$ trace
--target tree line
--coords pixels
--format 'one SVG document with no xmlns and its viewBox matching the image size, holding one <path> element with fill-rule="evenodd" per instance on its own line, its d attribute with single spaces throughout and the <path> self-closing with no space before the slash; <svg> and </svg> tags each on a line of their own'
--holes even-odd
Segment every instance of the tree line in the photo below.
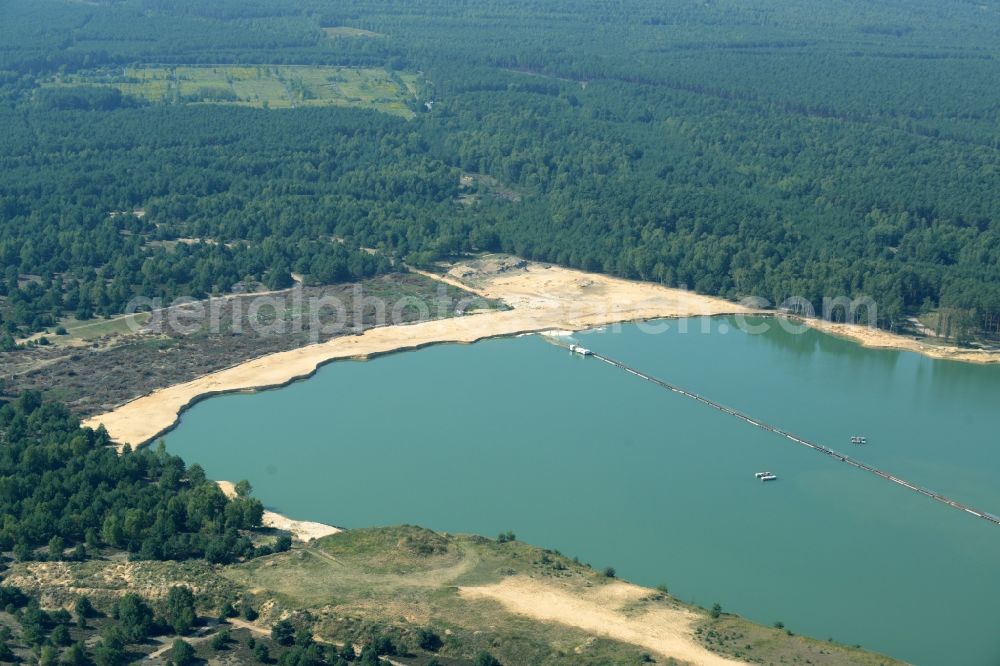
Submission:
<svg viewBox="0 0 1000 666">
<path fill-rule="evenodd" d="M 186 466 L 183 460 L 166 452 L 162 446 L 118 453 L 104 431 L 84 428 L 60 403 L 43 403 L 38 393 L 28 392 L 0 408 L 0 516 L 0 550 L 12 552 L 17 560 L 81 560 L 97 556 L 106 548 L 124 550 L 137 559 L 176 560 L 202 558 L 219 564 L 273 552 L 272 546 L 255 547 L 246 532 L 260 526 L 264 506 L 249 494 L 249 485 L 234 499 L 227 498 L 198 465 Z M 290 543 L 286 540 L 277 547 L 287 549 Z"/>
</svg>

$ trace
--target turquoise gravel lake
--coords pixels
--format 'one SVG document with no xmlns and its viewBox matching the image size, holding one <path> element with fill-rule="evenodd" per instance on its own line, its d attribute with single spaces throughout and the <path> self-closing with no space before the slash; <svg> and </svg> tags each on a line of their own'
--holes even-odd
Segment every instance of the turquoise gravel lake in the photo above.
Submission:
<svg viewBox="0 0 1000 666">
<path fill-rule="evenodd" d="M 918 664 L 976 665 L 1000 662 L 1000 574 L 1000 528 L 595 361 L 573 355 L 536 335 L 467 345 L 444 345 L 357 362 L 330 363 L 310 379 L 275 391 L 214 397 L 193 407 L 166 439 L 169 450 L 203 466 L 212 479 L 249 479 L 265 504 L 290 516 L 350 527 L 412 523 L 442 531 L 493 534 L 512 529 L 520 539 L 563 552 L 642 584 L 666 583 L 677 597 L 707 606 L 719 601 L 725 609 L 769 625 L 778 620 L 795 632 L 861 646 Z M 1000 368 L 934 360 L 905 352 L 872 350 L 813 331 L 793 336 L 768 319 L 769 332 L 753 335 L 738 331 L 733 319 L 658 322 L 656 335 L 629 324 L 575 336 L 585 346 L 980 509 L 1000 514 Z M 779 481 L 763 484 L 753 474 L 765 470 L 776 472 Z M 857 433 L 868 437 L 868 446 L 854 446 L 848 440 Z"/>
</svg>

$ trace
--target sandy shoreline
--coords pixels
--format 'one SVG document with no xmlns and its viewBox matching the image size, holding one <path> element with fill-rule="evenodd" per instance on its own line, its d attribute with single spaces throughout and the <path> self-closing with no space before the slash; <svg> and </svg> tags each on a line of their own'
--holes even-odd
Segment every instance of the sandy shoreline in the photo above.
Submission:
<svg viewBox="0 0 1000 666">
<path fill-rule="evenodd" d="M 490 299 L 503 300 L 512 310 L 479 312 L 459 317 L 369 329 L 360 335 L 338 337 L 326 342 L 261 357 L 186 382 L 157 390 L 83 422 L 93 428 L 103 424 L 115 442 L 138 447 L 174 428 L 183 410 L 200 400 L 218 394 L 277 388 L 310 376 L 325 363 L 340 359 L 358 359 L 440 343 L 472 343 L 483 339 L 554 330 L 574 331 L 622 322 L 667 318 L 745 314 L 776 316 L 773 312 L 751 310 L 735 303 L 682 290 L 545 265 L 499 259 L 486 266 L 458 264 L 445 276 L 415 271 Z M 934 345 L 873 328 L 798 318 L 794 320 L 826 333 L 853 340 L 865 347 L 906 350 L 935 358 L 980 363 L 1000 363 L 1000 354 Z"/>
<path fill-rule="evenodd" d="M 622 322 L 667 318 L 745 314 L 776 316 L 773 312 L 755 311 L 731 302 L 686 291 L 556 267 L 501 258 L 454 266 L 445 276 L 417 272 L 511 306 L 511 310 L 479 312 L 453 318 L 373 328 L 360 335 L 342 337 L 288 351 L 263 356 L 186 382 L 157 390 L 83 422 L 88 427 L 103 425 L 116 442 L 137 447 L 149 442 L 173 428 L 184 410 L 204 398 L 224 393 L 254 391 L 281 387 L 314 374 L 321 365 L 340 359 L 359 359 L 441 343 L 471 343 L 490 338 L 554 330 L 573 331 Z M 1000 354 L 931 345 L 869 327 L 838 324 L 815 319 L 797 320 L 826 333 L 848 338 L 866 347 L 908 350 L 936 358 L 981 363 L 1000 362 Z"/>
<path fill-rule="evenodd" d="M 341 532 L 341 528 L 317 522 L 293 520 L 287 517 L 269 510 L 265 510 L 262 519 L 262 525 L 268 528 L 286 531 L 290 532 L 294 537 L 305 542 L 318 538 Z M 229 481 L 215 481 L 227 497 L 234 498 L 236 494 L 234 483 Z"/>
<path fill-rule="evenodd" d="M 258 358 L 187 382 L 160 389 L 124 404 L 107 413 L 87 419 L 83 425 L 95 428 L 102 424 L 117 443 L 143 446 L 174 426 L 183 410 L 200 400 L 217 394 L 277 388 L 311 375 L 324 364 L 339 359 L 358 359 L 440 343 L 472 343 L 483 339 L 552 330 L 577 330 L 620 322 L 661 318 L 749 313 L 747 308 L 719 299 L 645 283 L 634 282 L 559 268 L 532 264 L 528 267 L 485 277 L 485 284 L 448 280 L 480 295 L 504 300 L 513 310 L 479 312 L 459 317 L 368 329 L 362 335 L 338 337 L 328 341 Z"/>
<path fill-rule="evenodd" d="M 962 348 L 951 346 L 930 344 L 917 339 L 866 326 L 836 323 L 820 319 L 801 319 L 795 318 L 795 322 L 800 322 L 830 335 L 851 340 L 866 348 L 879 349 L 886 349 L 915 352 L 931 358 L 981 364 L 1000 363 L 1000 353 Z"/>
</svg>

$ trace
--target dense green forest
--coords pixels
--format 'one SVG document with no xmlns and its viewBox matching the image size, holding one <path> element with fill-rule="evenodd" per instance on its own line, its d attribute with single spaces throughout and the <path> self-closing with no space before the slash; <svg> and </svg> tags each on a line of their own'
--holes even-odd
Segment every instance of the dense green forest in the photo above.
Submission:
<svg viewBox="0 0 1000 666">
<path fill-rule="evenodd" d="M 996 6 L 958 0 L 890 0 L 879 2 L 626 0 L 483 1 L 321 0 L 126 0 L 88 4 L 52 0 L 0 2 L 0 246 L 5 344 L 75 313 L 79 317 L 118 312 L 133 295 L 196 297 L 254 283 L 285 287 L 294 271 L 319 284 L 391 271 L 390 258 L 421 264 L 471 251 L 491 250 L 736 298 L 755 294 L 778 304 L 787 297 L 872 296 L 878 303 L 879 325 L 899 329 L 907 315 L 939 311 L 952 338 L 1000 336 L 1000 15 Z M 191 103 L 151 105 L 106 87 L 52 86 L 65 73 L 107 71 L 140 64 L 230 63 L 364 66 L 423 73 L 412 121 L 357 109 L 253 109 Z M 517 197 L 480 196 L 474 205 L 457 205 L 461 173 L 485 173 L 517 193 Z M 371 32 L 360 35 L 324 30 L 344 26 Z M 377 259 L 360 247 L 380 248 Z"/>
<path fill-rule="evenodd" d="M 12 551 L 18 560 L 71 558 L 81 560 L 110 548 L 126 550 L 141 559 L 172 559 L 202 558 L 219 564 L 272 551 L 268 545 L 257 549 L 243 532 L 260 526 L 263 508 L 259 500 L 249 496 L 249 489 L 230 501 L 214 482 L 208 480 L 199 466 L 186 467 L 183 461 L 159 448 L 118 454 L 105 433 L 80 428 L 78 421 L 59 403 L 43 403 L 39 394 L 29 392 L 0 408 L 0 516 L 0 551 Z"/>
</svg>

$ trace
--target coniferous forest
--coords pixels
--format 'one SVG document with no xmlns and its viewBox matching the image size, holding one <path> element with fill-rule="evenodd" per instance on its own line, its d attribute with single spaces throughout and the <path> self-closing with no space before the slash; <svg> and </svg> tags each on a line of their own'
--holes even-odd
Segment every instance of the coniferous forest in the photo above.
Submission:
<svg viewBox="0 0 1000 666">
<path fill-rule="evenodd" d="M 121 548 L 141 559 L 184 559 L 202 557 L 211 562 L 224 563 L 256 554 L 250 540 L 238 532 L 260 526 L 263 507 L 258 499 L 247 496 L 229 500 L 196 464 L 188 469 L 180 458 L 167 454 L 162 448 L 116 453 L 105 433 L 82 428 L 61 404 L 43 404 L 38 394 L 28 392 L 0 410 L 0 430 L 5 444 L 0 451 L 0 549 L 13 552 L 21 561 L 35 557 L 42 546 L 51 559 L 60 560 L 71 550 L 71 557 L 81 560 L 102 547 Z"/>
<path fill-rule="evenodd" d="M 872 296 L 879 305 L 879 325 L 896 330 L 907 315 L 946 312 L 956 337 L 993 337 L 1000 326 L 1000 155 L 997 8 L 958 1 L 816 2 L 655 1 L 437 2 L 288 0 L 258 1 L 121 0 L 91 3 L 7 1 L 0 24 L 0 244 L 4 342 L 55 325 L 61 316 L 113 315 L 134 295 L 169 297 L 225 293 L 249 279 L 280 288 L 294 271 L 314 283 L 331 283 L 390 271 L 392 257 L 417 265 L 471 251 L 490 250 L 735 298 L 753 294 L 778 304 L 787 297 Z M 287 108 L 191 101 L 190 95 L 159 103 L 135 93 L 135 70 L 176 65 L 375 67 L 418 75 L 407 118 L 366 109 L 291 104 Z M 455 204 L 462 173 L 493 178 L 508 196 L 481 196 L 473 206 Z"/>
</svg>

